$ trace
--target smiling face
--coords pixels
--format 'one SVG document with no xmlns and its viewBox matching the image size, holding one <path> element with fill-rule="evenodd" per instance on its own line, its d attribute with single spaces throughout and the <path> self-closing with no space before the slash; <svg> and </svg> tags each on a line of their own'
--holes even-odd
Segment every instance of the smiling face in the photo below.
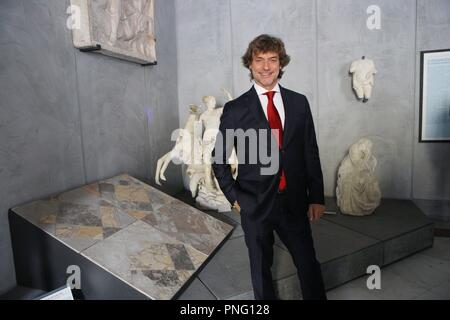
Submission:
<svg viewBox="0 0 450 320">
<path fill-rule="evenodd" d="M 269 51 L 264 53 L 260 52 L 253 54 L 251 63 L 249 67 L 252 73 L 253 78 L 257 84 L 269 91 L 273 89 L 277 82 L 281 67 L 280 66 L 280 61 L 278 53 Z"/>
</svg>

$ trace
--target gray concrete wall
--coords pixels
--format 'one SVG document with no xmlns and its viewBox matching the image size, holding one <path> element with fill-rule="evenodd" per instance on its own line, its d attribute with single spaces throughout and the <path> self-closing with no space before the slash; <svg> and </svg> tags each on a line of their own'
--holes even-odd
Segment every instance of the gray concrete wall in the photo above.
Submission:
<svg viewBox="0 0 450 320">
<path fill-rule="evenodd" d="M 178 60 L 179 73 L 178 84 L 181 126 L 186 119 L 188 103 L 198 103 L 203 94 L 219 94 L 218 88 L 224 85 L 233 90 L 234 96 L 238 96 L 250 87 L 248 72 L 242 65 L 240 59 L 250 41 L 258 34 L 267 33 L 282 37 L 292 60 L 281 82 L 284 86 L 306 94 L 311 104 L 317 131 L 327 195 L 334 195 L 338 168 L 350 145 L 362 137 L 369 137 L 374 143 L 374 152 L 378 160 L 376 171 L 384 197 L 401 198 L 450 199 L 450 176 L 447 169 L 450 161 L 450 144 L 418 144 L 418 77 L 419 51 L 423 49 L 449 48 L 450 0 L 418 0 L 379 0 L 375 2 L 368 0 L 287 0 L 278 2 L 267 0 L 229 0 L 223 1 L 191 0 L 176 0 Z M 363 55 L 374 60 L 378 69 L 372 98 L 365 104 L 356 99 L 348 72 L 351 62 Z M 365 24 L 370 15 L 366 12 L 368 7 L 374 4 L 381 8 L 381 30 L 369 30 Z"/>
<path fill-rule="evenodd" d="M 178 73 L 178 90 L 180 123 L 183 127 L 189 112 L 189 104 L 202 105 L 202 96 L 209 95 L 216 96 L 218 104 L 224 104 L 226 100 L 220 90 L 222 86 L 232 91 L 232 56 L 230 26 L 230 6 L 228 1 L 192 0 L 175 0 L 176 18 L 177 48 L 181 49 L 177 51 Z"/>
<path fill-rule="evenodd" d="M 172 130 L 178 126 L 177 66 L 174 0 L 157 1 L 155 5 L 158 65 L 146 67 L 96 54 L 79 52 L 72 45 L 71 31 L 66 28 L 66 11 L 69 1 L 53 0 L 1 0 L 0 5 L 0 190 L 2 196 L 0 200 L 0 294 L 15 284 L 15 278 L 7 215 L 8 208 L 123 172 L 127 172 L 136 177 L 148 181 L 152 181 L 157 159 L 171 148 L 169 140 Z M 170 182 L 164 189 L 171 193 L 181 188 L 180 170 L 176 169 L 167 173 Z"/>
<path fill-rule="evenodd" d="M 350 145 L 362 137 L 369 137 L 374 143 L 374 152 L 378 161 L 377 172 L 383 197 L 408 198 L 411 194 L 411 180 L 414 116 L 414 62 L 415 0 L 376 1 L 381 10 L 381 30 L 369 30 L 366 25 L 367 18 L 366 9 L 375 2 L 369 0 L 349 1 L 319 1 L 318 12 L 319 38 L 318 53 L 319 93 L 319 142 L 321 149 L 326 189 L 326 193 L 330 195 L 334 193 L 338 167 L 340 162 L 346 154 Z M 378 72 L 375 77 L 375 84 L 372 98 L 365 104 L 356 99 L 351 84 L 351 78 L 348 73 L 351 62 L 364 56 L 374 59 Z"/>
</svg>

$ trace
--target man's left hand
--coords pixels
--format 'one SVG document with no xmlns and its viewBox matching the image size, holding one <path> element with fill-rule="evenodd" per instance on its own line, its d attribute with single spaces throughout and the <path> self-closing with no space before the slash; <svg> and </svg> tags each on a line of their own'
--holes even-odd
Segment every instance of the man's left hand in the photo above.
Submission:
<svg viewBox="0 0 450 320">
<path fill-rule="evenodd" d="M 310 204 L 309 207 L 308 213 L 310 221 L 312 222 L 316 221 L 320 219 L 324 213 L 325 209 L 325 206 L 321 204 Z"/>
</svg>

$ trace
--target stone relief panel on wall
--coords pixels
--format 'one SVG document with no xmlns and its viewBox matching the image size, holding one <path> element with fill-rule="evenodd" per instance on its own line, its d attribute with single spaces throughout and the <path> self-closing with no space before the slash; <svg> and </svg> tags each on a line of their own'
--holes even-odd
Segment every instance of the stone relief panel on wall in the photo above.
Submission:
<svg viewBox="0 0 450 320">
<path fill-rule="evenodd" d="M 79 28 L 73 28 L 73 40 L 74 46 L 82 51 L 92 51 L 142 64 L 156 64 L 156 53 L 155 49 L 156 41 L 154 29 L 154 0 L 71 0 L 71 5 L 79 8 L 81 22 Z"/>
</svg>

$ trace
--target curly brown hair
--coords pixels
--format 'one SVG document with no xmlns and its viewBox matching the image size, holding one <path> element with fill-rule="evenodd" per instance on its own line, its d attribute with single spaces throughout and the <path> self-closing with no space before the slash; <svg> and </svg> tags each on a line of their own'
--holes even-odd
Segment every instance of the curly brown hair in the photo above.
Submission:
<svg viewBox="0 0 450 320">
<path fill-rule="evenodd" d="M 284 72 L 282 69 L 289 64 L 290 60 L 290 56 L 286 54 L 285 45 L 281 39 L 267 34 L 263 34 L 258 36 L 253 40 L 250 43 L 246 52 L 242 57 L 242 61 L 244 66 L 249 70 L 253 59 L 253 55 L 260 53 L 273 52 L 278 53 L 281 69 L 278 76 L 280 80 Z M 253 79 L 252 73 L 250 71 L 250 78 Z"/>
</svg>

